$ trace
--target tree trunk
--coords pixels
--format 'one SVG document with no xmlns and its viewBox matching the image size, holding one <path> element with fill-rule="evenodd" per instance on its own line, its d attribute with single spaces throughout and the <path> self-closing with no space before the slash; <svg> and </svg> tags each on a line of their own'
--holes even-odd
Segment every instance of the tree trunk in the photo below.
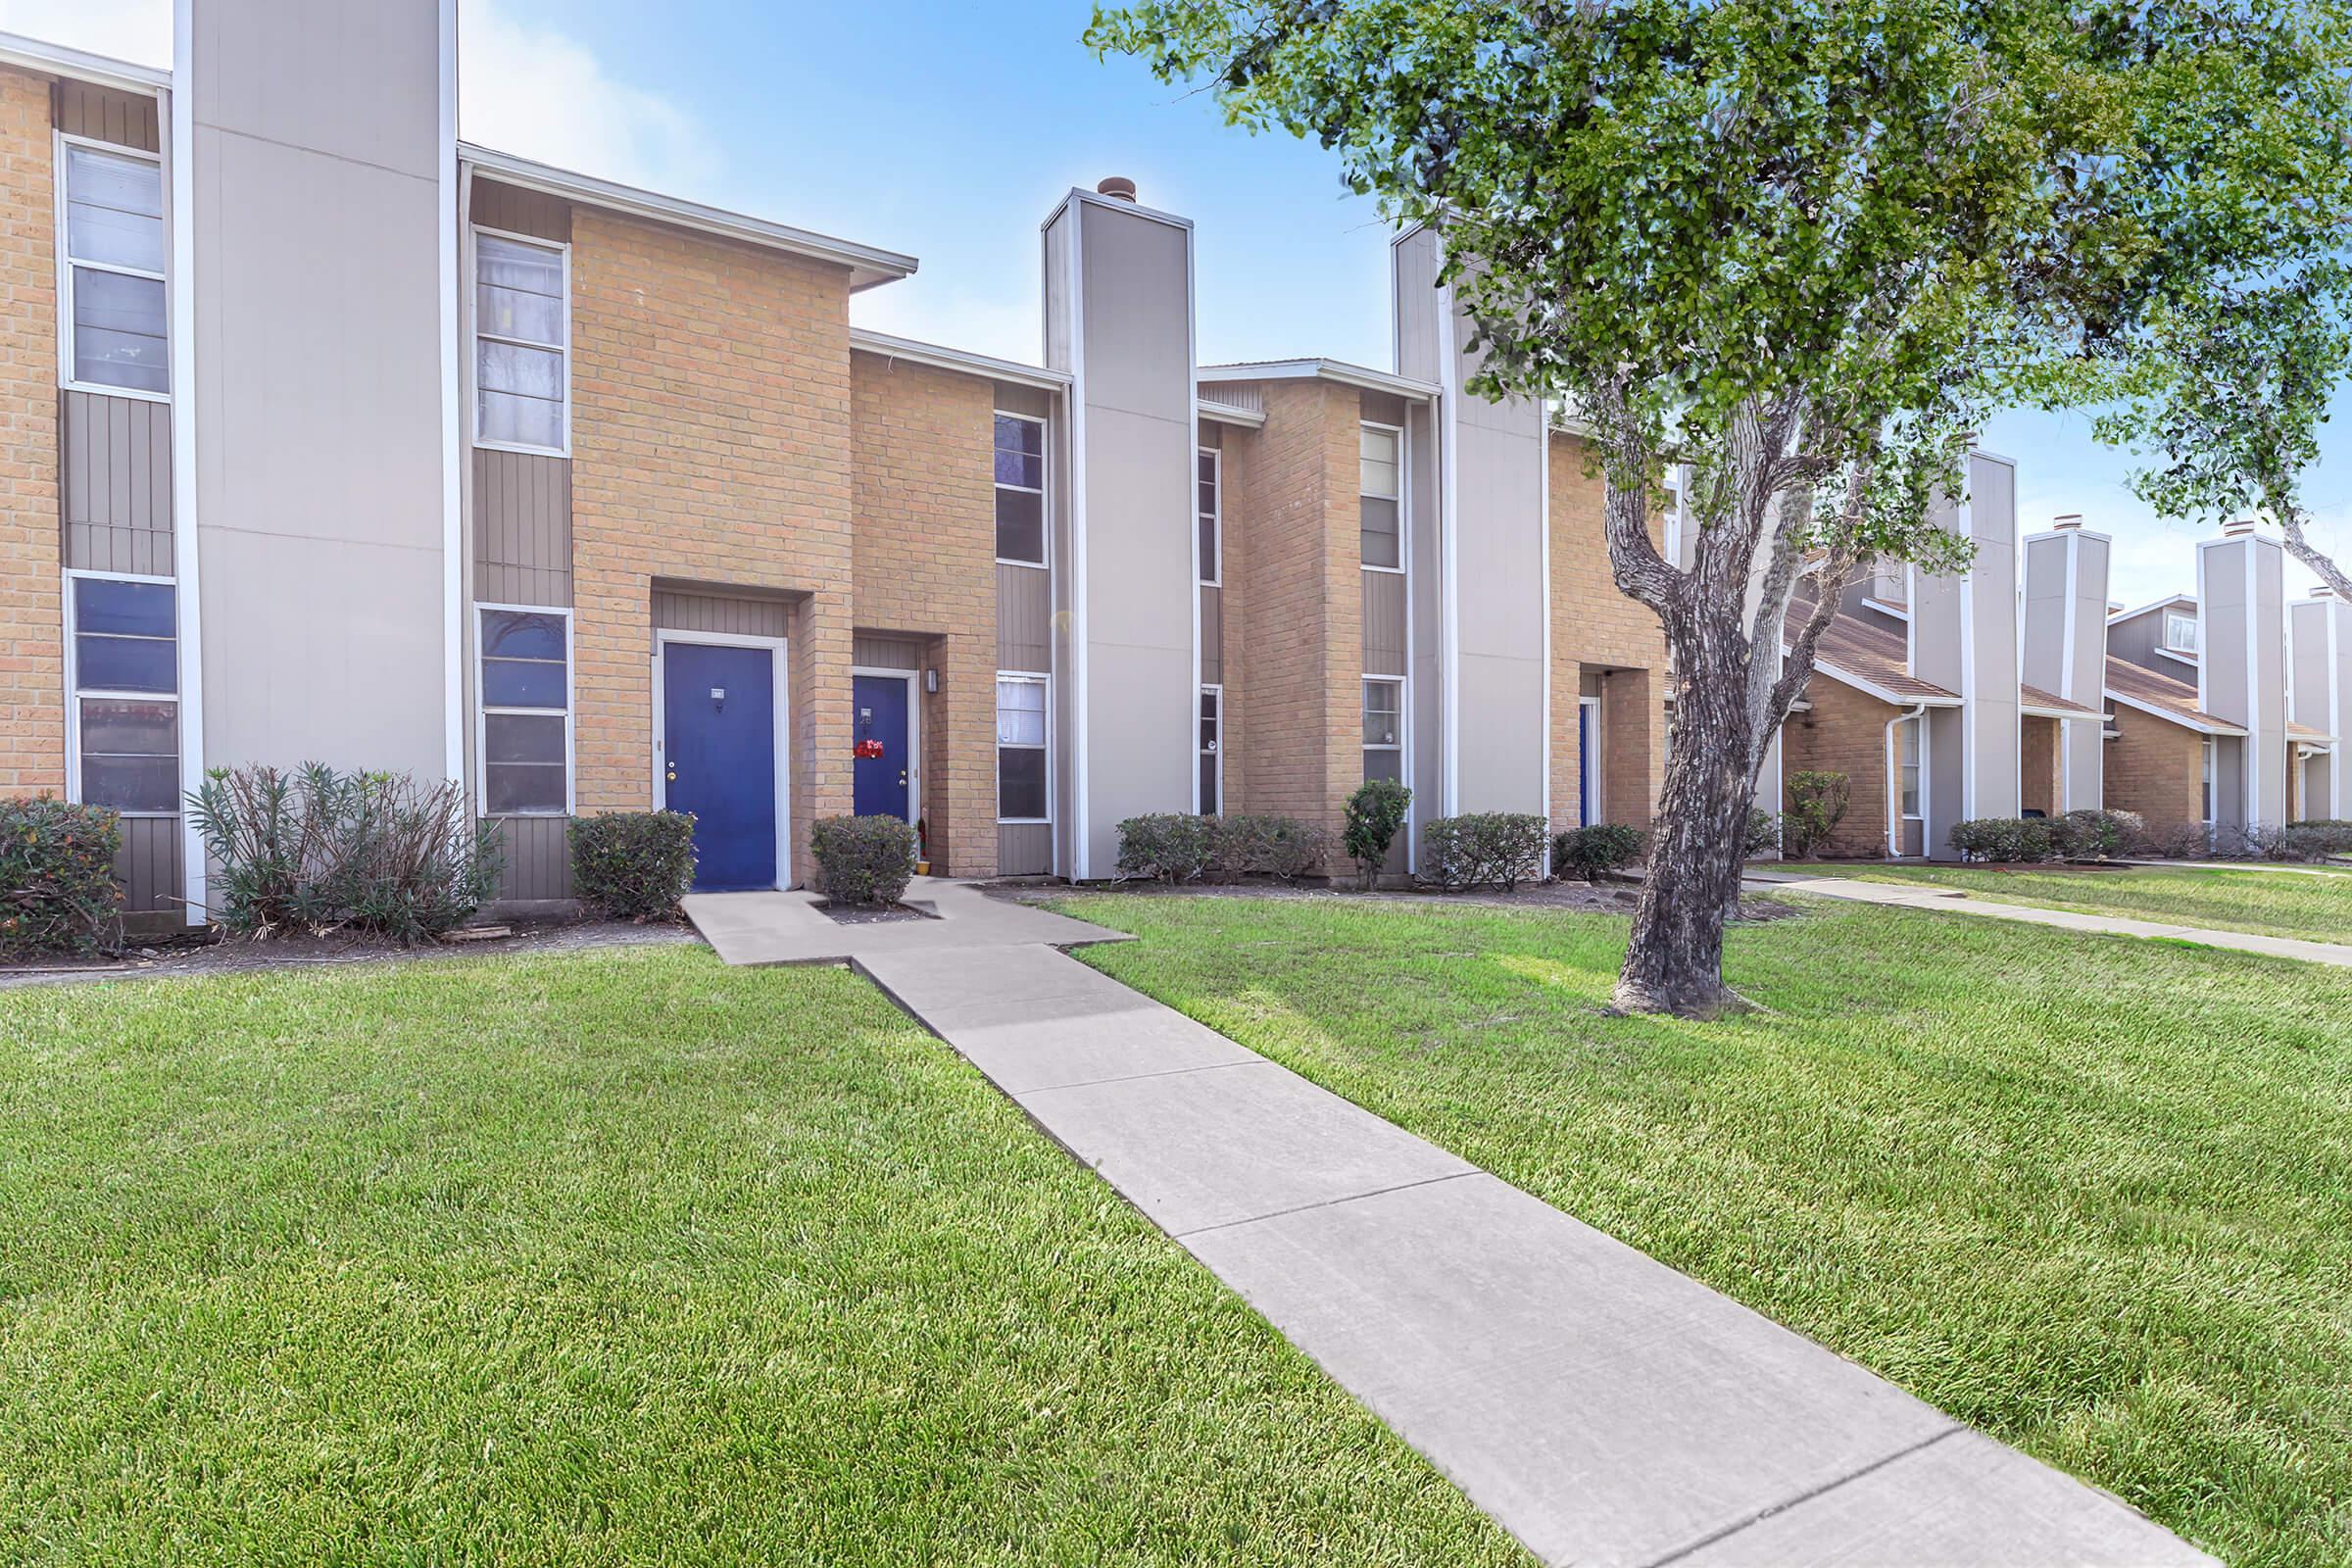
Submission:
<svg viewBox="0 0 2352 1568">
<path fill-rule="evenodd" d="M 1740 1001 L 1722 982 L 1724 922 L 1736 904 L 1744 864 L 1746 830 L 1754 795 L 1753 729 L 1748 694 L 1749 646 L 1731 617 L 1718 615 L 1710 626 L 1669 629 L 1677 681 L 1673 752 L 1668 764 L 1642 890 L 1635 915 L 1628 955 L 1615 991 L 1616 1005 L 1629 1010 L 1713 1017 Z"/>
</svg>

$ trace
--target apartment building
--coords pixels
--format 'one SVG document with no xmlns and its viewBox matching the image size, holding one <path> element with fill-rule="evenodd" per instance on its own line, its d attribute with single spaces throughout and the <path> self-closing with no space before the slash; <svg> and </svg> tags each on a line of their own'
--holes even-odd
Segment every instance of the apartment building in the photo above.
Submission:
<svg viewBox="0 0 2352 1568">
<path fill-rule="evenodd" d="M 1396 362 L 1386 370 L 1316 358 L 1203 367 L 1196 354 L 1193 226 L 1115 180 L 1071 192 L 1040 222 L 1041 362 L 1027 365 L 851 327 L 850 297 L 911 275 L 914 257 L 621 186 L 456 140 L 454 24 L 436 3 L 189 0 L 172 72 L 152 72 L 19 38 L 0 40 L 12 331 L 0 343 L 8 513 L 0 540 L 0 681 L 10 686 L 2 789 L 58 792 L 121 808 L 129 909 L 164 924 L 203 917 L 208 866 L 180 805 L 210 766 L 311 760 L 462 780 L 506 845 L 505 902 L 565 900 L 569 815 L 660 806 L 696 812 L 703 887 L 752 889 L 806 879 L 808 825 L 835 812 L 892 812 L 919 825 L 933 868 L 957 875 L 1110 876 L 1120 819 L 1149 810 L 1268 811 L 1334 823 L 1365 777 L 1402 777 L 1416 792 L 1400 871 L 1429 817 L 1485 808 L 1645 822 L 1663 764 L 1665 662 L 1653 620 L 1607 586 L 1596 479 L 1544 411 L 1467 396 L 1476 364 L 1422 231 L 1394 243 Z M 365 94 L 285 89 L 361 78 Z"/>
</svg>

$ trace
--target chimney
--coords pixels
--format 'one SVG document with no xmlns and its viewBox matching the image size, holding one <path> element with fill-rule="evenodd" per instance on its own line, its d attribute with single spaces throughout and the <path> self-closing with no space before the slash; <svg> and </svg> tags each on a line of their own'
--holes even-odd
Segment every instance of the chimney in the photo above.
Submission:
<svg viewBox="0 0 2352 1568">
<path fill-rule="evenodd" d="M 1935 779 L 1929 793 L 1928 853 L 1948 855 L 1948 829 L 1962 818 L 2016 817 L 2021 807 L 2019 533 L 2015 504 L 2016 468 L 2011 461 L 1972 448 L 1963 458 L 1957 494 L 1937 500 L 1934 513 L 1940 525 L 1970 540 L 1975 550 L 1968 564 L 1950 575 L 1933 575 L 1913 565 L 1909 570 L 1911 674 L 1961 695 L 1961 708 L 1936 710 L 1928 716 L 1928 744 Z"/>
<path fill-rule="evenodd" d="M 2057 515 L 2053 520 L 2052 527 L 2058 530 L 2076 530 L 2082 528 L 2083 519 L 2081 514 L 2070 514 Z"/>
<path fill-rule="evenodd" d="M 2297 722 L 2339 739 L 2334 747 L 2300 760 L 2299 813 L 2304 819 L 2352 817 L 2352 605 L 2323 586 L 2308 599 L 2289 606 L 2289 714 Z"/>
<path fill-rule="evenodd" d="M 2255 534 L 2257 527 L 2257 520 L 2253 518 L 2240 518 L 2224 525 L 2223 533 L 2226 538 L 2234 538 L 2249 537 Z"/>
<path fill-rule="evenodd" d="M 2083 530 L 2080 514 L 2056 517 L 2050 530 L 2029 537 L 2025 547 L 2021 679 L 2086 708 L 2104 710 L 2108 579 L 2112 545 L 2108 535 Z M 2102 805 L 2104 751 L 2101 720 L 2061 720 L 2057 797 L 2062 809 L 2094 809 Z"/>
<path fill-rule="evenodd" d="M 1125 176 L 1111 175 L 1101 180 L 1096 187 L 1098 195 L 1133 204 L 1138 201 L 1137 187 L 1134 180 Z"/>
<path fill-rule="evenodd" d="M 2325 600 L 2334 598 L 2334 592 L 2331 586 L 2327 584 L 2320 584 L 2312 589 L 2311 594 L 2312 599 Z"/>
<path fill-rule="evenodd" d="M 2278 539 L 2260 535 L 2253 519 L 2240 519 L 2198 545 L 2199 705 L 2215 716 L 2248 731 L 2244 740 L 2227 736 L 2220 741 L 2217 775 L 2216 822 L 2233 829 L 2281 825 L 2287 818 L 2287 687 L 2283 547 Z"/>
</svg>

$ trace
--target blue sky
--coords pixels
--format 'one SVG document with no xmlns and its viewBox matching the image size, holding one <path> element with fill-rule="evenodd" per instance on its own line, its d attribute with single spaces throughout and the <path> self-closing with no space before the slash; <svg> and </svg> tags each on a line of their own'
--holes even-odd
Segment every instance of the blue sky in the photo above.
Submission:
<svg viewBox="0 0 2352 1568">
<path fill-rule="evenodd" d="M 1344 192 L 1333 160 L 1313 145 L 1228 129 L 1207 97 L 1161 85 L 1130 61 L 1096 62 L 1078 42 L 1089 4 L 874 0 L 858 5 L 763 5 L 742 0 L 463 0 L 462 133 L 474 140 L 582 171 L 918 255 L 917 276 L 859 296 L 853 313 L 860 324 L 1027 361 L 1039 358 L 1037 223 L 1068 187 L 1117 172 L 1137 179 L 1145 200 L 1197 220 L 1200 351 L 1204 361 L 1316 354 L 1379 366 L 1391 364 L 1385 231 L 1371 203 Z M 2031 530 L 2069 511 L 2117 538 L 2114 597 L 2136 604 L 2193 586 L 2193 529 L 2164 524 L 2129 494 L 2126 458 L 2096 446 L 2082 416 L 2006 415 L 1992 421 L 1984 444 L 2020 462 L 2020 524 Z M 170 0 L 0 0 L 0 27 L 161 65 L 169 62 Z M 2352 554 L 2352 437 L 2337 434 L 2310 492 L 2328 545 Z M 2306 592 L 2308 578 L 2290 564 L 2291 594 Z"/>
</svg>

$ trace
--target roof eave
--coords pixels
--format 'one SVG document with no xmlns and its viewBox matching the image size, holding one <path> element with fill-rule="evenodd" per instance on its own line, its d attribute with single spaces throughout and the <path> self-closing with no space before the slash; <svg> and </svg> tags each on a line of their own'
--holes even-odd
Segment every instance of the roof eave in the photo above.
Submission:
<svg viewBox="0 0 2352 1568">
<path fill-rule="evenodd" d="M 1434 401 L 1442 391 L 1437 385 L 1364 367 L 1317 358 L 1250 365 L 1223 365 L 1199 367 L 1197 381 L 1209 384 L 1317 378 L 1423 402 Z"/>
<path fill-rule="evenodd" d="M 12 32 L 0 31 L 0 64 L 138 94 L 150 94 L 172 87 L 171 73 L 107 56 L 97 55 Z"/>
<path fill-rule="evenodd" d="M 852 326 L 850 335 L 852 350 L 985 378 L 1058 392 L 1067 388 L 1072 378 L 1065 372 Z"/>
<path fill-rule="evenodd" d="M 1196 406 L 1199 416 L 1221 423 L 1253 429 L 1262 428 L 1268 418 L 1263 411 L 1253 410 L 1206 399 L 1197 399 Z"/>
<path fill-rule="evenodd" d="M 2241 727 L 2180 713 L 2130 696 L 2114 688 L 2107 688 L 2107 700 L 2198 733 L 2222 737 L 2244 737 L 2248 732 Z"/>
<path fill-rule="evenodd" d="M 916 258 L 675 198 L 553 167 L 470 143 L 459 143 L 459 157 L 474 169 L 504 183 L 583 204 L 849 269 L 853 293 L 914 274 L 919 265 Z"/>
</svg>

